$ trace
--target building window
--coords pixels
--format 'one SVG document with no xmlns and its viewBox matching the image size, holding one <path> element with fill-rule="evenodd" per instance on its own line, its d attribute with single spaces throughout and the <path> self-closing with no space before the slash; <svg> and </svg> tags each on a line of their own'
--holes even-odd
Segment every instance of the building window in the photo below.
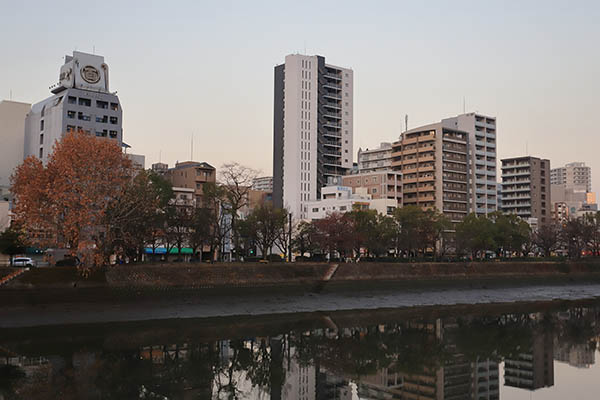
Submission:
<svg viewBox="0 0 600 400">
<path fill-rule="evenodd" d="M 117 131 L 115 130 L 110 130 L 109 133 L 110 137 L 113 138 L 117 138 Z"/>
<path fill-rule="evenodd" d="M 96 103 L 97 108 L 106 109 L 108 109 L 108 102 L 99 100 L 97 100 Z"/>
<path fill-rule="evenodd" d="M 110 104 L 110 109 L 114 111 L 118 111 L 119 107 L 118 103 L 113 103 L 112 101 Z"/>
<path fill-rule="evenodd" d="M 99 123 L 108 123 L 108 116 L 104 115 L 106 116 L 97 116 L 96 118 L 96 122 Z"/>
<path fill-rule="evenodd" d="M 90 121 L 90 116 L 85 114 L 81 112 L 79 112 L 78 115 L 78 119 L 81 120 L 86 121 Z"/>
<path fill-rule="evenodd" d="M 68 104 L 76 104 L 77 102 L 77 98 L 74 96 L 68 96 Z"/>
<path fill-rule="evenodd" d="M 40 134 L 40 145 L 43 145 L 43 142 L 44 134 Z"/>
<path fill-rule="evenodd" d="M 75 118 L 75 113 L 76 115 L 75 111 L 67 111 L 67 117 L 71 119 Z"/>
<path fill-rule="evenodd" d="M 40 148 L 39 151 L 39 157 L 40 159 L 43 158 L 43 148 Z"/>
<path fill-rule="evenodd" d="M 82 106 L 91 107 L 91 99 L 81 98 L 79 98 L 79 105 Z"/>
<path fill-rule="evenodd" d="M 71 125 L 67 125 L 67 132 L 73 131 L 75 130 L 75 126 Z"/>
<path fill-rule="evenodd" d="M 44 120 L 41 120 L 40 123 L 40 131 L 43 131 L 44 129 Z"/>
<path fill-rule="evenodd" d="M 110 119 L 110 123 L 113 124 L 117 124 L 118 122 L 118 117 L 115 117 L 111 116 Z"/>
</svg>

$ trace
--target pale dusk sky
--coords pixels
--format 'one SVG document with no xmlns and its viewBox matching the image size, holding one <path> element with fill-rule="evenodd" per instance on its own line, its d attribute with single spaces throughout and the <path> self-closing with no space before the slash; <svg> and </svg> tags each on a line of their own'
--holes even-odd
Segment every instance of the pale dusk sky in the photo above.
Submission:
<svg viewBox="0 0 600 400">
<path fill-rule="evenodd" d="M 375 147 L 382 141 L 395 141 L 403 128 L 405 113 L 411 128 L 462 113 L 464 97 L 467 110 L 498 117 L 498 158 L 529 154 L 550 159 L 553 167 L 573 161 L 583 161 L 592 167 L 594 192 L 600 191 L 600 132 L 595 118 L 600 111 L 600 1 L 371 1 L 326 2 L 322 1 L 110 1 L 97 2 L 37 1 L 31 2 L 0 0 L 0 98 L 13 100 L 34 103 L 51 95 L 47 87 L 55 83 L 65 55 L 77 50 L 103 55 L 110 68 L 111 90 L 117 91 L 123 107 L 124 139 L 136 154 L 145 154 L 147 166 L 161 159 L 169 164 L 190 159 L 190 137 L 194 134 L 194 159 L 217 166 L 233 160 L 271 174 L 272 162 L 273 66 L 283 62 L 286 54 L 301 53 L 324 55 L 329 63 L 354 69 L 355 150 Z"/>
</svg>

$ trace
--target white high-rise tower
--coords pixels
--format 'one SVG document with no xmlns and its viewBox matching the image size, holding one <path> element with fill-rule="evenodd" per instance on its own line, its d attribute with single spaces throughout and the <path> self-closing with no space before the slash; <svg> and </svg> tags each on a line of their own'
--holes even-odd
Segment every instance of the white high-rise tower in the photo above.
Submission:
<svg viewBox="0 0 600 400">
<path fill-rule="evenodd" d="M 275 67 L 274 116 L 273 198 L 275 206 L 287 208 L 295 218 L 306 218 L 307 214 L 306 203 L 320 198 L 321 188 L 334 178 L 344 175 L 353 165 L 353 70 L 326 64 L 324 56 L 286 55 L 285 63 Z"/>
</svg>

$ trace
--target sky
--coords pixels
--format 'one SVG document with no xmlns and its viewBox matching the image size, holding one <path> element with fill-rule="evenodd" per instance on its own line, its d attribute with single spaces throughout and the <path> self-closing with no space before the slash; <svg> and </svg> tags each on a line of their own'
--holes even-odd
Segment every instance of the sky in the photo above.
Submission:
<svg viewBox="0 0 600 400">
<path fill-rule="evenodd" d="M 115 1 L 89 2 L 0 0 L 0 98 L 35 103 L 51 95 L 47 87 L 57 82 L 64 56 L 75 50 L 103 55 L 110 69 L 111 90 L 117 91 L 123 108 L 124 141 L 132 146 L 131 152 L 145 155 L 147 166 L 160 160 L 169 164 L 190 159 L 193 135 L 193 159 L 218 166 L 234 160 L 270 176 L 272 170 L 273 66 L 284 62 L 285 54 L 300 53 L 325 56 L 328 63 L 354 69 L 354 150 L 375 147 L 382 141 L 395 141 L 404 127 L 404 114 L 408 114 L 409 128 L 435 122 L 467 110 L 497 117 L 498 159 L 527 154 L 550 159 L 552 167 L 582 160 L 592 167 L 593 191 L 600 192 L 600 131 L 595 118 L 600 111 L 600 1 L 310 1 Z"/>
</svg>

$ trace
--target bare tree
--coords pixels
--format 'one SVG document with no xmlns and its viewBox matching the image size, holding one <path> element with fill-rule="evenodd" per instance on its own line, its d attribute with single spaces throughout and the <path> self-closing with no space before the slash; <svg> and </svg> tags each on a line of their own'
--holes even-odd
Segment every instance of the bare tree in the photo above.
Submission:
<svg viewBox="0 0 600 400">
<path fill-rule="evenodd" d="M 533 235 L 533 241 L 537 247 L 543 251 L 545 257 L 550 256 L 551 252 L 556 249 L 559 244 L 560 236 L 560 230 L 556 225 L 552 224 L 543 224 Z"/>
<path fill-rule="evenodd" d="M 234 257 L 236 260 L 238 257 L 237 252 L 239 248 L 239 243 L 238 214 L 241 209 L 249 205 L 249 193 L 251 189 L 253 181 L 257 176 L 258 172 L 251 168 L 243 166 L 236 162 L 223 164 L 219 171 L 220 178 L 219 181 L 223 188 L 226 200 L 228 203 L 228 211 L 231 217 L 231 231 L 233 242 L 233 246 L 235 250 Z"/>
</svg>

